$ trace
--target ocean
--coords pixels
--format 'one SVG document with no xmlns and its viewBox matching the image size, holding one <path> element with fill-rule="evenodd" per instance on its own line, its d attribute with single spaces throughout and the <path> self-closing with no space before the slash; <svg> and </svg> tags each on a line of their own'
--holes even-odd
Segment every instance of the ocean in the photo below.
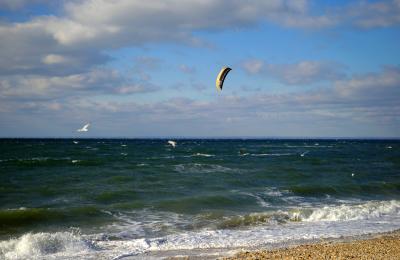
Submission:
<svg viewBox="0 0 400 260">
<path fill-rule="evenodd" d="M 156 259 L 172 256 L 193 255 L 202 258 L 214 258 L 242 248 L 252 249 L 277 247 L 334 238 L 348 237 L 392 231 L 400 228 L 400 140 L 387 140 L 247 139 L 178 139 L 175 149 L 164 139 L 0 139 L 0 259 Z"/>
</svg>

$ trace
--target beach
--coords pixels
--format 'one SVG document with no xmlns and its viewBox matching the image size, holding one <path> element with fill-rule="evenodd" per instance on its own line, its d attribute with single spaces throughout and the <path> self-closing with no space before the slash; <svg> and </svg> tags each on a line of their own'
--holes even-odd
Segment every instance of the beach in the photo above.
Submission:
<svg viewBox="0 0 400 260">
<path fill-rule="evenodd" d="M 352 239 L 339 240 L 300 245 L 292 247 L 271 250 L 249 251 L 244 251 L 239 253 L 232 257 L 225 257 L 224 260 L 255 259 L 400 259 L 400 232 L 398 229 L 397 231 L 383 234 L 358 238 Z"/>
</svg>

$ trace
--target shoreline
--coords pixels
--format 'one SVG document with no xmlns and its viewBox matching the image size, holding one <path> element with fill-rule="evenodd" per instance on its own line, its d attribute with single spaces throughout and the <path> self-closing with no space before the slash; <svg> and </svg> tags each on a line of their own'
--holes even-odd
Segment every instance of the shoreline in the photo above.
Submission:
<svg viewBox="0 0 400 260">
<path fill-rule="evenodd" d="M 244 249 L 240 252 L 235 253 L 233 256 L 228 256 L 217 258 L 221 260 L 265 259 L 352 259 L 400 259 L 400 230 L 394 230 L 396 231 L 374 234 L 370 234 L 352 237 L 346 237 L 335 239 L 326 239 L 324 240 L 272 249 L 256 249 L 254 250 Z"/>
</svg>

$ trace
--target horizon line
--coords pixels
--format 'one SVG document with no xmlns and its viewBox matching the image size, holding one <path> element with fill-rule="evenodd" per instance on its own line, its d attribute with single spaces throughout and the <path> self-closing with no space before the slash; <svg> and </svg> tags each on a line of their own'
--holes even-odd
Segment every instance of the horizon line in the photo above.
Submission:
<svg viewBox="0 0 400 260">
<path fill-rule="evenodd" d="M 122 136 L 118 137 L 107 137 L 103 136 L 93 137 L 88 137 L 66 136 L 53 136 L 41 137 L 37 136 L 27 137 L 1 137 L 0 135 L 0 139 L 179 139 L 240 139 L 281 139 L 279 140 L 288 139 L 307 139 L 314 140 L 312 139 L 327 140 L 381 140 L 400 140 L 400 137 L 376 137 L 372 136 L 356 137 L 352 136 L 346 137 L 332 137 L 310 136 L 149 136 L 127 137 Z"/>
</svg>

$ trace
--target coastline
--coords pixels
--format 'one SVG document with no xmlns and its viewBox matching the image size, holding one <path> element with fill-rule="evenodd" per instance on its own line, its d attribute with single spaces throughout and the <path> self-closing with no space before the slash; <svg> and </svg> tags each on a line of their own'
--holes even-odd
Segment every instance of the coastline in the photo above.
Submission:
<svg viewBox="0 0 400 260">
<path fill-rule="evenodd" d="M 275 249 L 264 249 L 252 251 L 250 250 L 244 250 L 232 256 L 219 258 L 225 260 L 261 259 L 400 259 L 400 230 L 396 230 L 391 232 L 352 237 L 347 237 L 339 239 L 335 239 L 312 243 L 303 244 Z"/>
</svg>

